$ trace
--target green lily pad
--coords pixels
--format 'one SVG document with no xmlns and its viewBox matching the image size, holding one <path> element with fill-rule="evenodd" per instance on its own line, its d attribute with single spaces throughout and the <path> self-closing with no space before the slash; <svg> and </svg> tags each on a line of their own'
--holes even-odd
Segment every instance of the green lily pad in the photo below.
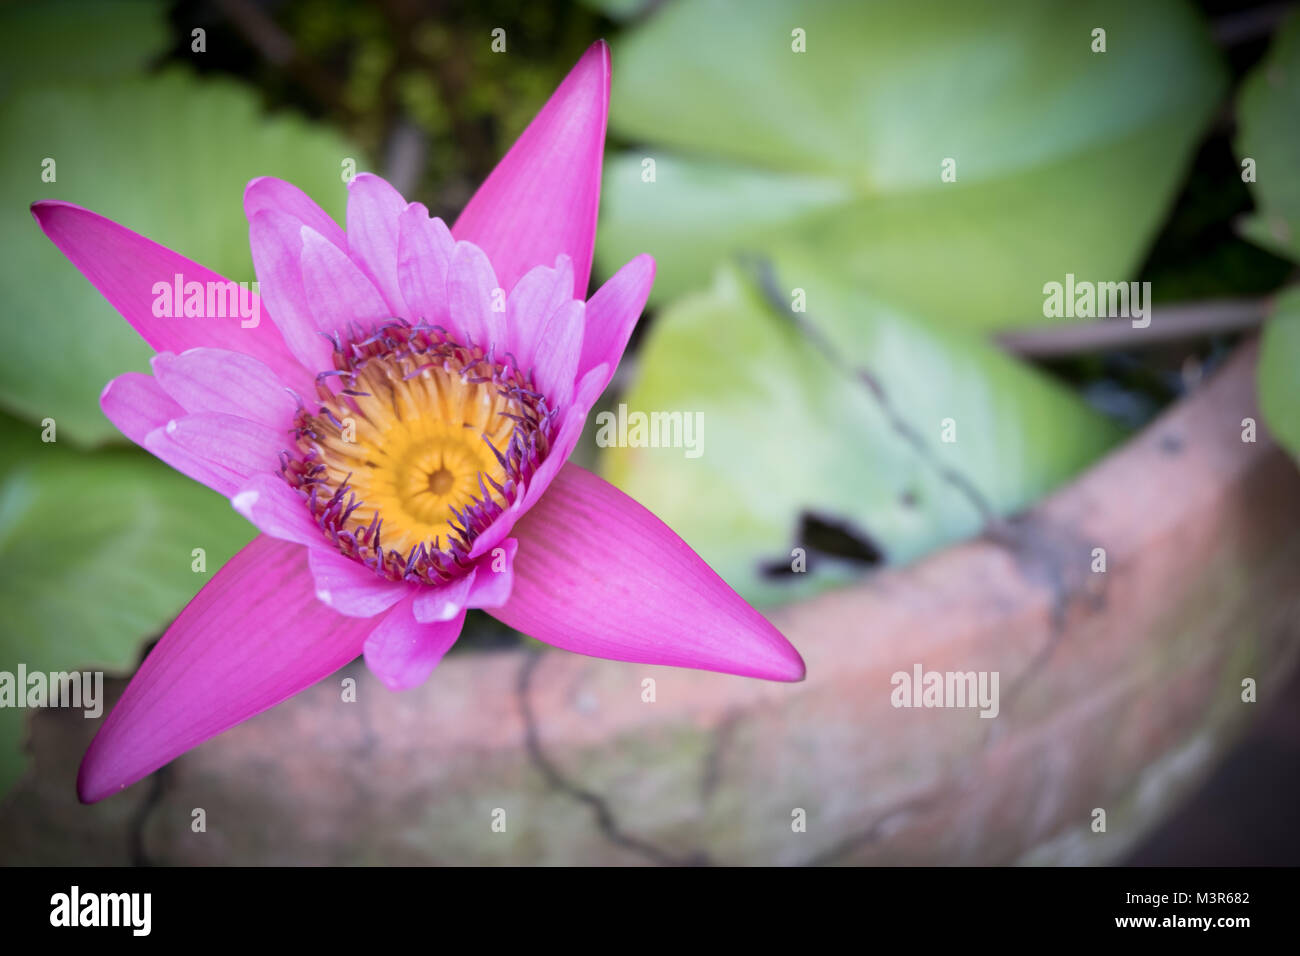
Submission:
<svg viewBox="0 0 1300 956">
<path fill-rule="evenodd" d="M 1300 114 L 1300 12 L 1291 15 L 1278 31 L 1267 55 L 1242 83 L 1238 98 L 1239 130 L 1235 146 L 1240 160 L 1254 160 L 1255 181 L 1251 186 L 1260 212 L 1241 223 L 1242 234 L 1270 251 L 1300 262 L 1300 123 L 1296 122 Z"/>
<path fill-rule="evenodd" d="M 668 6 L 617 44 L 611 120 L 614 133 L 647 144 L 608 161 L 598 254 L 608 269 L 645 250 L 657 258 L 656 302 L 706 283 L 716 261 L 738 251 L 778 252 L 807 250 L 881 297 L 963 327 L 987 329 L 1043 320 L 1043 284 L 1071 274 L 1099 282 L 1129 278 L 1157 228 L 1225 81 L 1219 59 L 1197 18 L 1180 2 L 1044 5 L 1033 0 L 1009 3 L 917 3 L 895 6 L 832 2 L 796 6 L 763 0 L 742 5 L 707 0 Z M 1092 52 L 1094 28 L 1106 29 L 1106 52 Z M 942 182 L 943 163 L 954 159 L 956 181 Z M 806 53 L 791 50 L 802 29 Z"/>
<path fill-rule="evenodd" d="M 706 0 L 667 6 L 625 37 L 616 50 L 611 129 L 640 146 L 608 160 L 598 252 L 607 269 L 643 250 L 659 260 L 655 298 L 671 302 L 648 333 L 635 381 L 624 400 L 629 409 L 703 412 L 706 451 L 692 460 L 679 449 L 608 447 L 600 458 L 608 476 L 659 513 L 749 598 L 762 602 L 798 597 L 855 577 L 872 561 L 902 563 L 978 530 L 988 515 L 1014 513 L 1075 474 L 1111 446 L 1122 433 L 1070 391 L 986 345 L 988 330 L 1045 320 L 1043 286 L 1070 274 L 1092 282 L 1130 279 L 1166 211 L 1224 83 L 1223 67 L 1200 22 L 1184 4 L 918 3 L 894 7 L 831 1 L 795 6 L 762 0 L 742 5 Z M 773 266 L 761 283 L 724 263 L 742 255 Z M 829 344 L 815 349 L 789 312 L 802 295 L 808 322 Z M 826 548 L 828 527 L 851 547 Z M 790 552 L 808 544 L 805 572 Z"/>
<path fill-rule="evenodd" d="M 1300 14 L 1292 14 L 1278 31 L 1265 58 L 1242 83 L 1238 101 L 1239 133 L 1235 146 L 1240 159 L 1255 161 L 1255 182 L 1251 185 L 1259 210 L 1241 224 L 1241 234 L 1274 253 L 1300 263 L 1300 129 L 1296 128 L 1300 111 Z M 1257 383 L 1261 411 L 1271 431 L 1288 451 L 1300 460 L 1300 293 L 1293 291 L 1280 296 L 1261 338 Z"/>
<path fill-rule="evenodd" d="M 0 161 L 0 229 L 7 253 L 0 262 L 0 293 L 7 304 L 0 321 L 7 358 L 0 380 L 0 404 L 21 417 L 57 419 L 62 439 L 88 445 L 121 438 L 97 407 L 99 394 L 107 380 L 127 370 L 146 370 L 151 350 L 43 235 L 29 213 L 30 202 L 48 197 L 82 204 L 233 279 L 254 280 L 241 199 L 247 180 L 262 175 L 280 176 L 298 184 L 337 217 L 347 201 L 341 162 L 350 156 L 364 169 L 360 153 L 332 132 L 294 116 L 262 117 L 256 94 L 232 82 L 200 80 L 180 70 L 158 76 L 117 81 L 109 85 L 26 87 L 0 104 L 0 131 L 7 146 Z M 57 181 L 42 182 L 42 160 L 54 158 Z"/>
<path fill-rule="evenodd" d="M 0 608 L 5 609 L 0 634 L 0 671 L 16 674 L 20 662 L 29 671 L 132 670 L 146 638 L 159 633 L 224 563 L 253 536 L 253 530 L 220 496 L 134 449 L 74 450 L 62 441 L 43 443 L 41 427 L 6 419 L 0 423 L 0 448 L 4 454 L 0 483 Z M 19 748 L 27 710 L 0 707 L 0 793 L 22 772 L 25 760 Z M 203 549 L 202 569 L 197 571 L 195 549 Z"/>
<path fill-rule="evenodd" d="M 1300 461 L 1300 290 L 1294 290 L 1280 297 L 1262 335 L 1257 376 L 1258 397 L 1261 411 L 1271 431 L 1280 444 Z"/>
<path fill-rule="evenodd" d="M 809 521 L 841 530 L 889 563 L 902 563 L 979 530 L 988 511 L 1004 515 L 1027 505 L 1083 468 L 1122 435 L 1068 390 L 984 344 L 972 334 L 924 322 L 828 272 L 813 256 L 776 261 L 765 282 L 735 268 L 723 267 L 710 290 L 682 298 L 658 316 L 643 345 L 639 373 L 622 401 L 628 412 L 680 412 L 702 416 L 698 453 L 685 447 L 607 447 L 600 460 L 605 475 L 664 519 L 749 600 L 765 604 L 803 596 L 857 577 L 866 565 L 837 549 L 819 551 L 803 538 Z M 818 348 L 789 312 L 795 288 L 803 291 L 807 311 L 799 316 L 825 337 L 827 348 Z M 805 569 L 795 570 L 796 547 L 804 547 Z M 880 394 L 856 376 L 867 372 Z"/>
</svg>

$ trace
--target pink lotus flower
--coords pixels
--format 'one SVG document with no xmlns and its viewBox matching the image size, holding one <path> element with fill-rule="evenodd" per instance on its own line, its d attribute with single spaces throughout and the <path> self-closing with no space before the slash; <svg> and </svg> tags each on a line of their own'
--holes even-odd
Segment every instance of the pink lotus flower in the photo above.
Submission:
<svg viewBox="0 0 1300 956">
<path fill-rule="evenodd" d="M 261 533 L 202 589 L 153 649 L 92 742 L 77 777 L 80 798 L 91 803 L 131 784 L 187 750 L 331 674 L 359 654 L 389 688 L 422 683 L 460 634 L 467 608 L 484 608 L 506 624 L 561 648 L 611 659 L 699 668 L 777 680 L 800 680 L 805 666 L 794 648 L 656 517 L 603 480 L 567 462 L 591 407 L 607 385 L 645 303 L 655 270 L 649 255 L 631 260 L 585 303 L 596 226 L 609 82 L 609 50 L 602 41 L 588 51 L 463 211 L 452 230 L 376 176 L 361 174 L 350 183 L 346 232 L 295 186 L 275 179 L 254 179 L 244 193 L 254 264 L 271 322 L 156 316 L 155 297 L 178 276 L 203 286 L 228 280 L 92 212 L 61 202 L 38 202 L 32 210 L 44 232 L 154 348 L 153 375 L 125 373 L 105 387 L 101 408 L 125 435 L 176 469 L 222 493 Z"/>
</svg>

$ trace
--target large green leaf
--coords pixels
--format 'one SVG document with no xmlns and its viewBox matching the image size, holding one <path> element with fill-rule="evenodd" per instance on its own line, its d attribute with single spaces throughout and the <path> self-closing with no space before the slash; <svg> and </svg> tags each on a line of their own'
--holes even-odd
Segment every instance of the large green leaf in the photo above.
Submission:
<svg viewBox="0 0 1300 956">
<path fill-rule="evenodd" d="M 1236 144 L 1238 156 L 1255 160 L 1256 180 L 1252 187 L 1260 211 L 1241 225 L 1245 236 L 1273 252 L 1300 263 L 1300 109 L 1300 13 L 1292 14 L 1279 30 L 1266 57 L 1243 82 L 1238 101 L 1239 133 Z M 1280 297 L 1261 339 L 1257 386 L 1262 414 L 1271 430 L 1292 455 L 1300 459 L 1300 292 L 1292 291 Z"/>
<path fill-rule="evenodd" d="M 648 145 L 609 160 L 598 252 L 608 269 L 645 250 L 660 262 L 655 294 L 659 302 L 706 281 L 717 259 L 737 250 L 810 250 L 878 295 L 958 325 L 984 329 L 1042 319 L 1042 284 L 1072 272 L 1097 281 L 1128 278 L 1153 235 L 1224 81 L 1218 59 L 1197 20 L 1178 2 L 1070 4 L 1040 2 L 874 4 L 823 0 L 794 7 L 771 0 L 741 3 L 707 0 L 670 5 L 617 45 L 611 128 Z M 1092 53 L 1092 29 L 1106 29 L 1107 52 Z M 805 30 L 806 53 L 792 52 L 791 31 Z M 956 182 L 941 182 L 941 163 L 956 160 Z M 654 182 L 642 175 L 646 158 L 656 160 Z"/>
<path fill-rule="evenodd" d="M 254 534 L 250 526 L 232 510 L 225 499 L 132 448 L 85 452 L 69 449 L 64 442 L 43 443 L 40 426 L 0 421 L 0 608 L 0 671 L 15 673 L 20 662 L 30 671 L 129 670 L 137 661 L 143 640 L 160 632 L 207 580 Z M 20 774 L 23 760 L 18 748 L 26 711 L 0 707 L 0 793 Z M 203 548 L 205 570 L 196 571 L 194 549 Z"/>
<path fill-rule="evenodd" d="M 241 200 L 244 185 L 254 176 L 276 175 L 297 183 L 337 216 L 346 204 L 341 161 L 361 156 L 334 134 L 294 116 L 262 117 L 256 94 L 226 81 L 201 81 L 183 72 L 121 81 L 106 86 L 28 87 L 0 104 L 0 134 L 7 145 L 0 163 L 0 230 L 7 254 L 0 261 L 0 292 L 5 302 L 0 321 L 7 355 L 0 377 L 0 403 L 21 416 L 57 419 L 61 437 L 84 445 L 120 437 L 98 408 L 98 395 L 109 378 L 128 370 L 146 370 L 151 351 L 41 233 L 27 209 L 33 200 L 53 198 L 81 203 L 237 281 L 254 279 Z M 57 182 L 41 180 L 42 159 L 56 159 Z"/>
<path fill-rule="evenodd" d="M 788 256 L 776 264 L 767 283 L 725 267 L 710 290 L 684 298 L 659 315 L 644 344 L 638 378 L 623 400 L 629 411 L 702 413 L 702 454 L 689 458 L 684 448 L 608 447 L 600 462 L 610 478 L 679 531 L 731 584 L 752 600 L 768 603 L 814 592 L 860 574 L 862 566 L 810 552 L 805 574 L 771 573 L 790 568 L 805 513 L 872 542 L 888 562 L 903 562 L 979 529 L 981 508 L 963 486 L 967 481 L 988 509 L 1004 514 L 1024 506 L 1089 463 L 1118 437 L 1119 431 L 1083 405 L 1074 395 L 966 333 L 916 321 L 862 289 L 838 281 L 812 258 Z M 806 294 L 806 319 L 829 343 L 821 349 L 792 320 L 787 289 Z M 883 391 L 883 400 L 854 375 L 865 370 Z M 953 419 L 955 442 L 943 441 L 944 419 Z"/>
<path fill-rule="evenodd" d="M 1292 14 L 1279 30 L 1266 57 L 1242 83 L 1237 108 L 1239 122 L 1236 146 L 1239 157 L 1254 160 L 1256 179 L 1252 187 L 1260 211 L 1242 223 L 1244 235 L 1273 252 L 1300 262 L 1300 12 Z"/>
<path fill-rule="evenodd" d="M 987 329 L 1043 319 L 1043 284 L 1066 276 L 1109 282 L 1130 278 L 1159 222 L 1224 81 L 1218 58 L 1195 17 L 1180 3 L 1064 5 L 1019 0 L 1011 3 L 706 3 L 669 4 L 618 46 L 611 124 L 616 133 L 649 144 L 609 160 L 599 251 L 607 268 L 642 250 L 659 259 L 656 293 L 661 301 L 701 285 L 724 259 L 755 252 L 775 267 L 761 287 L 727 267 L 711 289 L 671 305 L 652 326 L 627 403 L 630 409 L 704 412 L 706 454 L 690 460 L 679 449 L 613 448 L 601 460 L 614 480 L 660 513 L 746 594 L 764 602 L 814 591 L 860 572 L 860 566 L 810 554 L 807 574 L 773 575 L 808 534 L 808 515 L 867 540 L 890 562 L 906 561 L 978 529 L 986 510 L 1004 515 L 1030 503 L 1084 467 L 1118 438 L 1118 430 L 1066 390 L 983 344 Z M 811 347 L 787 313 L 798 289 L 807 297 L 807 320 L 829 340 L 829 352 Z M 1094 27 L 1106 30 L 1106 52 L 1092 52 Z M 942 420 L 953 419 L 957 441 L 941 441 Z M 956 160 L 956 182 L 940 178 L 946 158 Z M 806 53 L 791 50 L 794 30 L 804 30 Z M 853 373 L 856 368 L 881 387 L 884 399 Z"/>
<path fill-rule="evenodd" d="M 1270 429 L 1282 446 L 1300 461 L 1300 290 L 1293 290 L 1279 298 L 1273 313 L 1262 334 L 1257 382 L 1260 409 Z"/>
</svg>

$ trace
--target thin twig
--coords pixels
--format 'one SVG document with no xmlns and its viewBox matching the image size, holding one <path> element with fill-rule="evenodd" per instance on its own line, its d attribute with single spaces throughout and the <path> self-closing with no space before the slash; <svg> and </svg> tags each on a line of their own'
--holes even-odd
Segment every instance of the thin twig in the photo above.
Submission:
<svg viewBox="0 0 1300 956">
<path fill-rule="evenodd" d="M 1135 328 L 1129 318 L 1107 318 L 1050 325 L 1039 325 L 997 333 L 995 338 L 998 344 L 1012 353 L 1028 358 L 1047 358 L 1114 350 L 1135 350 L 1214 335 L 1249 331 L 1259 326 L 1271 309 L 1272 298 L 1250 300 L 1218 300 L 1153 308 L 1147 328 Z"/>
</svg>

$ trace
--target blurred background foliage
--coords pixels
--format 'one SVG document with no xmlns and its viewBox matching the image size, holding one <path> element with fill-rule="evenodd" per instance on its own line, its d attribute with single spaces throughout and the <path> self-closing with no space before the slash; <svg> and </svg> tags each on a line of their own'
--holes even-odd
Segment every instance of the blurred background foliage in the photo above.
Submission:
<svg viewBox="0 0 1300 956">
<path fill-rule="evenodd" d="M 907 3 L 640 0 L 425 2 L 414 0 L 63 0 L 0 6 L 0 128 L 3 132 L 0 282 L 6 360 L 0 372 L 0 608 L 0 669 L 132 668 L 144 647 L 252 532 L 224 501 L 130 446 L 99 413 L 98 392 L 117 373 L 148 369 L 149 350 L 39 232 L 27 208 L 42 197 L 80 202 L 233 278 L 253 279 L 240 197 L 248 178 L 271 174 L 296 182 L 341 220 L 346 160 L 377 171 L 450 222 L 585 48 L 602 35 L 613 45 L 614 83 L 595 282 L 641 251 L 660 263 L 652 304 L 603 407 L 704 413 L 704 455 L 688 459 L 681 449 L 595 448 L 591 433 L 578 453 L 664 518 L 749 599 L 770 604 L 830 588 L 882 565 L 907 562 L 1025 507 L 1075 475 L 1197 381 L 1236 339 L 1226 330 L 1141 350 L 1094 348 L 1031 363 L 998 345 L 999 332 L 1070 320 L 1043 318 L 1044 282 L 1151 280 L 1157 304 L 1245 297 L 1276 313 L 1263 332 L 1261 406 L 1284 445 L 1300 455 L 1300 297 L 1282 294 L 1300 250 L 1300 19 L 1232 3 L 917 0 Z M 0 791 L 21 771 L 22 712 L 0 709 Z M 516 638 L 479 615 L 460 644 L 471 648 Z M 1242 182 L 1241 158 L 1257 161 L 1257 183 Z M 1091 51 L 1093 27 L 1107 29 L 1106 53 Z M 941 161 L 956 159 L 956 182 L 940 181 Z M 957 442 L 939 440 L 943 419 L 955 419 Z M 794 548 L 807 552 L 806 572 L 790 573 Z M 41 179 L 44 159 L 57 161 L 55 182 Z M 41 441 L 47 418 L 55 422 L 58 442 Z M 804 30 L 806 53 L 792 51 L 794 29 Z M 505 53 L 491 49 L 495 29 L 505 30 Z"/>
</svg>

